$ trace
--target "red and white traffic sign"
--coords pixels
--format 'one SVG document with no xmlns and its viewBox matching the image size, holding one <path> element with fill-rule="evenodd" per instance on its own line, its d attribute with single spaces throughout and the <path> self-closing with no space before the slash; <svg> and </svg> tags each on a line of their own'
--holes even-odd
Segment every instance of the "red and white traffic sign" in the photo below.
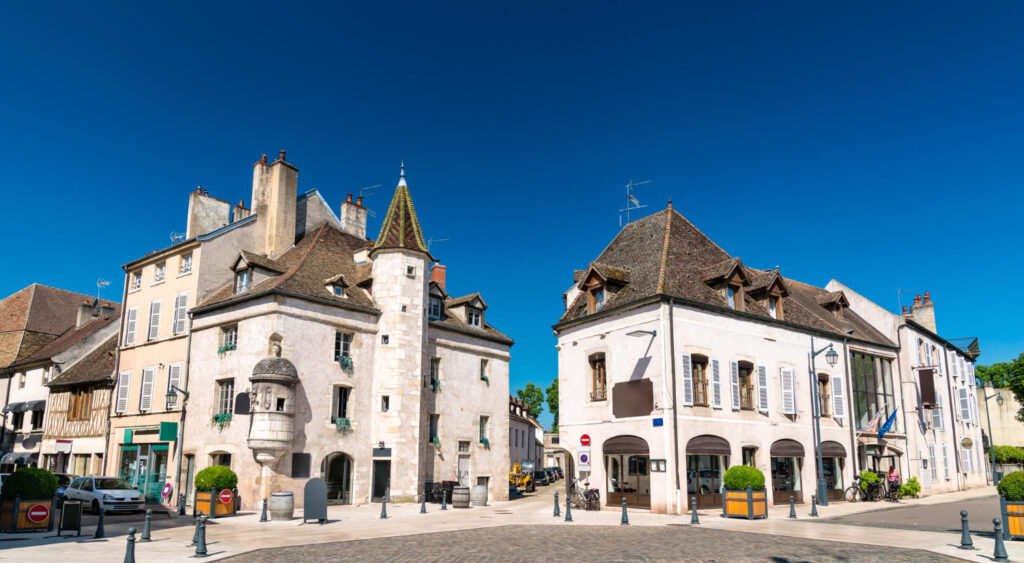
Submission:
<svg viewBox="0 0 1024 563">
<path fill-rule="evenodd" d="M 218 495 L 218 499 L 221 503 L 228 504 L 233 501 L 233 495 L 231 491 L 227 489 L 223 489 Z"/>
<path fill-rule="evenodd" d="M 50 510 L 47 506 L 40 504 L 36 504 L 28 508 L 27 517 L 30 522 L 39 523 L 46 521 L 50 514 Z"/>
<path fill-rule="evenodd" d="M 166 483 L 162 489 L 161 495 L 164 497 L 168 497 L 171 495 L 172 489 L 172 484 L 170 483 Z"/>
<path fill-rule="evenodd" d="M 584 446 L 589 446 L 591 443 L 591 439 L 589 435 L 587 434 L 583 434 L 580 438 L 580 444 Z"/>
</svg>

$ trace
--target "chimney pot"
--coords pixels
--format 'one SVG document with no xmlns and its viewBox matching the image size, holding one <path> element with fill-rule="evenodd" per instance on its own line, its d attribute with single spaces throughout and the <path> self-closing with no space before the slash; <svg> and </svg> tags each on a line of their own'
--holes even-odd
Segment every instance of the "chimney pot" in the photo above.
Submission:
<svg viewBox="0 0 1024 563">
<path fill-rule="evenodd" d="M 906 305 L 902 306 L 902 315 L 906 316 L 908 314 Z"/>
<path fill-rule="evenodd" d="M 438 284 L 442 290 L 445 290 L 446 278 L 446 267 L 440 263 L 436 263 L 431 266 L 430 273 L 430 281 Z"/>
<path fill-rule="evenodd" d="M 362 207 L 362 202 L 363 196 L 361 195 L 359 196 L 358 196 L 356 201 L 356 205 Z"/>
<path fill-rule="evenodd" d="M 924 303 L 926 304 L 930 304 L 931 302 L 930 295 L 930 291 L 926 291 L 925 294 L 924 299 Z"/>
<path fill-rule="evenodd" d="M 922 299 L 920 294 L 919 294 L 914 297 L 914 306 L 917 306 L 922 304 Z"/>
<path fill-rule="evenodd" d="M 283 162 L 285 159 L 286 151 L 284 150 L 280 150 L 279 153 L 279 160 Z"/>
<path fill-rule="evenodd" d="M 352 201 L 352 193 L 349 193 L 348 192 L 346 201 L 351 203 Z"/>
</svg>

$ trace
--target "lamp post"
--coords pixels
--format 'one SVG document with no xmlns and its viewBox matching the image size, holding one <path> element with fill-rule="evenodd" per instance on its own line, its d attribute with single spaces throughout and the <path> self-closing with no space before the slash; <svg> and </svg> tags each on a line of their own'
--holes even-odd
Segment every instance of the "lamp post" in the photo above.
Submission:
<svg viewBox="0 0 1024 563">
<path fill-rule="evenodd" d="M 818 377 L 815 364 L 815 358 L 822 353 L 828 351 L 825 355 L 826 361 L 830 367 L 834 367 L 838 361 L 838 354 L 831 343 L 819 350 L 815 350 L 814 339 L 812 335 L 811 340 L 811 367 L 812 413 L 814 424 L 812 429 L 815 441 L 817 464 L 817 502 L 823 506 L 828 506 L 827 485 L 824 478 L 820 423 L 821 414 L 820 403 L 821 398 L 818 388 Z"/>
<path fill-rule="evenodd" d="M 999 481 L 997 475 L 994 454 L 994 446 L 988 402 L 991 398 L 995 397 L 998 405 L 1002 407 L 1004 400 L 1000 392 L 993 395 L 985 395 L 985 399 L 986 415 L 988 430 L 989 454 L 992 471 L 992 475 L 993 485 L 998 485 Z M 983 383 L 983 390 L 992 388 L 992 384 L 989 380 Z"/>
<path fill-rule="evenodd" d="M 181 389 L 175 385 L 170 385 L 166 394 L 167 404 L 170 404 L 177 399 L 177 394 L 181 394 L 183 398 L 180 410 L 181 411 L 177 437 L 175 448 L 176 470 L 175 475 L 175 483 L 174 487 L 177 494 L 182 492 L 180 487 L 181 479 L 182 455 L 182 444 L 183 430 L 185 419 L 185 406 L 189 398 L 189 393 Z"/>
</svg>

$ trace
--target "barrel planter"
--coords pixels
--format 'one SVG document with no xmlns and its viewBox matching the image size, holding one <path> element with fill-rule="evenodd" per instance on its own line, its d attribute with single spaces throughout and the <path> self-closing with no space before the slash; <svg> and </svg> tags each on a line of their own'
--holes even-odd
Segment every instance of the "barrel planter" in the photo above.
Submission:
<svg viewBox="0 0 1024 563">
<path fill-rule="evenodd" d="M 226 516 L 235 516 L 238 505 L 238 498 L 237 489 L 232 489 L 232 500 L 228 503 L 221 502 L 218 497 L 220 492 L 216 490 L 206 491 L 195 491 L 195 497 L 193 505 L 193 515 L 204 515 L 215 518 Z"/>
<path fill-rule="evenodd" d="M 1024 539 L 1024 501 L 1007 501 L 1004 495 L 1000 495 L 1000 501 L 1003 524 L 1003 531 L 1004 539 Z"/>
<path fill-rule="evenodd" d="M 753 490 L 749 487 L 744 490 L 724 490 L 723 497 L 723 510 L 722 517 L 733 518 L 760 519 L 767 518 L 767 489 Z"/>
<path fill-rule="evenodd" d="M 483 485 L 477 485 L 472 488 L 471 493 L 471 502 L 472 506 L 487 506 L 488 492 L 487 487 Z"/>
<path fill-rule="evenodd" d="M 53 512 L 54 508 L 53 499 L 22 500 L 17 497 L 13 499 L 4 499 L 0 504 L 0 531 L 13 533 L 33 531 L 52 531 L 55 518 Z M 30 510 L 38 505 L 44 506 L 50 514 L 39 522 L 32 521 L 37 518 L 30 518 Z"/>
<path fill-rule="evenodd" d="M 470 488 L 466 486 L 457 486 L 453 488 L 452 501 L 453 508 L 469 508 L 471 495 L 470 492 Z"/>
<path fill-rule="evenodd" d="M 295 505 L 293 492 L 288 491 L 276 492 L 271 493 L 271 497 L 268 506 L 271 520 L 276 521 L 287 521 L 293 519 Z"/>
</svg>

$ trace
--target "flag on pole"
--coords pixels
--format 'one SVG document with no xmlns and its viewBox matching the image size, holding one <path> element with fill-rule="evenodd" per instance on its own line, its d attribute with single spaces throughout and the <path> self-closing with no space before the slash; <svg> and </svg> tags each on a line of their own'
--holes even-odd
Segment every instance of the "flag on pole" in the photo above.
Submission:
<svg viewBox="0 0 1024 563">
<path fill-rule="evenodd" d="M 879 439 L 883 438 L 886 433 L 891 429 L 895 421 L 896 414 L 898 410 L 898 406 L 890 415 L 885 422 L 881 427 L 878 432 L 878 437 Z"/>
<path fill-rule="evenodd" d="M 879 410 L 869 421 L 867 425 L 861 432 L 862 433 L 874 432 L 878 430 L 878 428 L 883 412 Z"/>
</svg>

